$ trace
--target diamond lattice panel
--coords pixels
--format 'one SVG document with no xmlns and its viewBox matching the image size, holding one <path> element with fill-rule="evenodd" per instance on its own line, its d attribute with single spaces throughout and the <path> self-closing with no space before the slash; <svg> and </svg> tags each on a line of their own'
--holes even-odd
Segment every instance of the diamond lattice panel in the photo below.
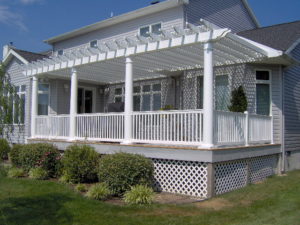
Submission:
<svg viewBox="0 0 300 225">
<path fill-rule="evenodd" d="M 220 194 L 228 192 L 237 189 L 241 188 L 247 185 L 247 166 L 246 161 L 234 161 L 236 162 L 232 162 L 216 164 L 215 171 L 215 186 L 216 194 Z"/>
<path fill-rule="evenodd" d="M 168 192 L 200 197 L 207 198 L 207 164 L 201 162 L 181 161 L 177 160 L 157 159 L 153 159 L 155 170 L 155 174 L 156 188 L 160 191 Z"/>
<path fill-rule="evenodd" d="M 270 155 L 272 156 L 267 156 L 255 158 L 250 159 L 250 182 L 252 183 L 256 183 L 261 181 L 265 179 L 270 176 L 274 175 L 277 163 L 277 156 L 275 155 Z"/>
</svg>

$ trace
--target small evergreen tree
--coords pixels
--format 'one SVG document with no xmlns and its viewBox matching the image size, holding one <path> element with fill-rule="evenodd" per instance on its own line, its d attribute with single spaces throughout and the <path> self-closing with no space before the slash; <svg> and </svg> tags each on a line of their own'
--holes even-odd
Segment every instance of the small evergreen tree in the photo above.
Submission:
<svg viewBox="0 0 300 225">
<path fill-rule="evenodd" d="M 237 87 L 239 88 L 233 90 L 231 94 L 231 105 L 227 108 L 232 112 L 239 112 L 243 113 L 246 111 L 247 111 L 248 104 L 247 97 L 242 86 Z"/>
<path fill-rule="evenodd" d="M 14 86 L 11 82 L 10 78 L 6 73 L 5 66 L 2 64 L 0 64 L 0 137 L 4 137 L 8 138 L 8 134 L 12 132 L 13 130 L 13 126 L 6 126 L 13 124 L 13 107 L 15 107 L 15 111 L 20 109 L 20 104 L 19 97 L 16 92 Z"/>
</svg>

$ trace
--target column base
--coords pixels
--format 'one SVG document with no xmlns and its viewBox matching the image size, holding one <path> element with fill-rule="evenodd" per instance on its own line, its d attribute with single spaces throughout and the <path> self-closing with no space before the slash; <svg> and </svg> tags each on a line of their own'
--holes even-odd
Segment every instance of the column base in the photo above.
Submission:
<svg viewBox="0 0 300 225">
<path fill-rule="evenodd" d="M 130 145 L 134 143 L 130 140 L 126 140 L 120 143 L 124 145 Z"/>
<path fill-rule="evenodd" d="M 215 147 L 215 145 L 211 144 L 202 144 L 202 145 L 197 147 L 200 149 L 206 148 L 211 149 Z"/>
</svg>

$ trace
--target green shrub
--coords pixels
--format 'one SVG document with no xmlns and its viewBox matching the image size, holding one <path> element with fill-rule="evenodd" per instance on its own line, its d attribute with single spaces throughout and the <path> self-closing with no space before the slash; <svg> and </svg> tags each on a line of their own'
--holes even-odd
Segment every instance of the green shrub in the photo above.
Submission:
<svg viewBox="0 0 300 225">
<path fill-rule="evenodd" d="M 38 168 L 34 168 L 30 169 L 29 174 L 29 178 L 30 178 L 38 180 L 46 180 L 48 178 L 48 174 L 46 170 L 39 167 Z"/>
<path fill-rule="evenodd" d="M 72 145 L 67 148 L 62 159 L 63 173 L 68 175 L 70 182 L 75 183 L 82 183 L 89 182 L 97 180 L 97 169 L 99 162 L 99 154 L 92 147 L 85 145 L 79 146 L 81 145 Z"/>
<path fill-rule="evenodd" d="M 26 172 L 33 168 L 40 167 L 47 171 L 49 177 L 54 177 L 57 175 L 60 165 L 60 153 L 57 148 L 50 144 L 38 143 L 39 144 L 18 145 L 14 146 L 11 152 L 10 156 L 13 166 L 19 166 L 25 169 Z"/>
<path fill-rule="evenodd" d="M 87 188 L 85 184 L 77 184 L 75 187 L 75 189 L 79 192 L 86 192 L 87 190 Z"/>
<path fill-rule="evenodd" d="M 0 161 L 4 159 L 8 159 L 8 155 L 10 151 L 10 149 L 11 149 L 9 144 L 7 140 L 5 139 L 0 139 Z"/>
<path fill-rule="evenodd" d="M 8 173 L 8 171 L 10 168 L 6 166 L 0 164 L 0 177 L 6 177 Z"/>
<path fill-rule="evenodd" d="M 152 185 L 153 177 L 153 173 L 154 169 L 152 161 L 140 155 L 124 153 L 116 153 L 118 154 L 108 155 L 104 156 L 100 161 L 98 176 L 100 181 L 107 183 L 110 189 L 115 195 L 119 196 L 130 189 L 132 185 L 133 186 L 141 184 L 142 185 Z"/>
<path fill-rule="evenodd" d="M 248 104 L 247 97 L 245 91 L 244 93 L 244 88 L 241 86 L 237 87 L 239 88 L 233 90 L 231 94 L 231 105 L 227 108 L 232 112 L 239 112 L 244 113 L 246 110 L 247 112 Z"/>
<path fill-rule="evenodd" d="M 70 177 L 66 174 L 61 174 L 63 175 L 59 178 L 59 182 L 67 184 L 68 183 L 70 183 Z"/>
<path fill-rule="evenodd" d="M 7 176 L 11 178 L 15 178 L 24 177 L 26 173 L 25 172 L 22 168 L 18 168 L 12 167 L 14 168 L 10 168 L 8 171 Z"/>
<path fill-rule="evenodd" d="M 130 204 L 151 204 L 153 201 L 154 196 L 154 192 L 153 189 L 147 186 L 142 185 L 138 185 L 133 187 L 132 186 L 131 190 L 126 192 L 124 196 L 124 199 L 125 203 Z"/>
<path fill-rule="evenodd" d="M 107 184 L 103 183 L 99 183 L 92 186 L 91 187 L 87 193 L 86 196 L 89 198 L 97 200 L 104 200 L 108 198 L 111 194 L 110 190 L 109 189 Z"/>
<path fill-rule="evenodd" d="M 19 167 L 21 166 L 21 162 L 20 158 L 21 152 L 24 148 L 24 145 L 20 144 L 16 144 L 15 146 L 14 144 L 9 154 L 9 158 L 13 166 Z"/>
</svg>

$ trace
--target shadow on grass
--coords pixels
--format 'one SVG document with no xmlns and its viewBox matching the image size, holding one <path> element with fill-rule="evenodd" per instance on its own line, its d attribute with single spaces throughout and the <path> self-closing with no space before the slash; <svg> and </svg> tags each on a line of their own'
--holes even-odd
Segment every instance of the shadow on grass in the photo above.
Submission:
<svg viewBox="0 0 300 225">
<path fill-rule="evenodd" d="M 71 198 L 65 195 L 54 193 L 50 193 L 46 195 L 32 197 L 10 198 L 5 199 L 0 201 L 0 225 L 23 225 L 32 224 L 45 225 L 64 224 L 66 225 L 73 224 L 73 220 L 72 216 L 64 206 L 65 203 L 71 200 Z"/>
</svg>

